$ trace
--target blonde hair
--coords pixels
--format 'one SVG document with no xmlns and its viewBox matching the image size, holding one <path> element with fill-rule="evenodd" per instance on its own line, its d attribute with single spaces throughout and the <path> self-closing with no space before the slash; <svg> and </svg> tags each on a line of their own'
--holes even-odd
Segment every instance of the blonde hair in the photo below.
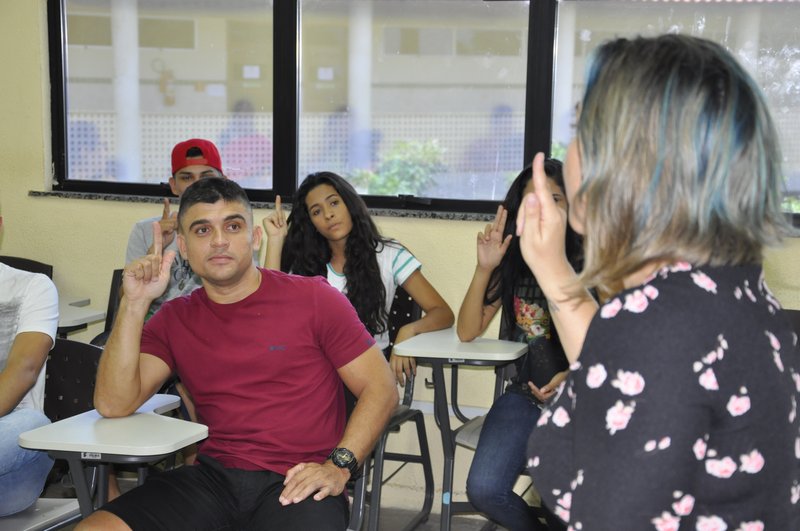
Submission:
<svg viewBox="0 0 800 531">
<path fill-rule="evenodd" d="M 585 265 L 581 281 L 605 294 L 620 291 L 623 278 L 651 263 L 684 260 L 694 264 L 729 265 L 760 263 L 763 247 L 776 242 L 792 231 L 780 209 L 780 156 L 777 135 L 763 98 L 754 81 L 727 51 L 713 42 L 688 36 L 667 35 L 654 38 L 618 39 L 598 47 L 587 74 L 587 85 L 577 126 L 583 183 L 577 194 L 578 201 L 585 201 Z"/>
</svg>

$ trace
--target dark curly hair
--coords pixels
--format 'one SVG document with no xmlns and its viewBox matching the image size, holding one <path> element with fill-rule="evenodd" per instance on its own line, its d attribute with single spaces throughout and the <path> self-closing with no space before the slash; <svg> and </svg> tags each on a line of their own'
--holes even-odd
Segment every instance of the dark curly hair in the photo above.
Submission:
<svg viewBox="0 0 800 531">
<path fill-rule="evenodd" d="M 489 305 L 500 299 L 502 303 L 503 313 L 502 330 L 512 330 L 515 325 L 515 315 L 513 303 L 514 286 L 523 279 L 533 275 L 522 257 L 519 242 L 519 238 L 516 234 L 516 219 L 523 197 L 524 188 L 532 178 L 532 166 L 526 166 L 512 183 L 502 204 L 508 214 L 503 233 L 504 238 L 509 234 L 513 235 L 509 248 L 498 265 L 491 274 L 484 300 L 484 305 Z M 566 241 L 566 253 L 569 261 L 578 272 L 583 267 L 582 238 L 567 224 Z M 564 186 L 562 162 L 556 159 L 547 158 L 544 164 L 545 174 L 563 190 Z"/>
<path fill-rule="evenodd" d="M 282 271 L 307 276 L 327 276 L 326 267 L 331 258 L 331 251 L 328 242 L 314 227 L 306 206 L 306 196 L 317 186 L 327 184 L 333 187 L 342 199 L 352 219 L 352 229 L 346 240 L 344 273 L 346 280 L 346 295 L 356 310 L 361 321 L 372 335 L 382 334 L 387 328 L 388 315 L 385 307 L 386 293 L 376 256 L 389 240 L 382 237 L 370 216 L 366 204 L 349 182 L 333 172 L 317 172 L 307 176 L 298 189 L 293 200 L 291 212 L 287 220 L 288 234 L 282 251 L 281 266 Z"/>
</svg>

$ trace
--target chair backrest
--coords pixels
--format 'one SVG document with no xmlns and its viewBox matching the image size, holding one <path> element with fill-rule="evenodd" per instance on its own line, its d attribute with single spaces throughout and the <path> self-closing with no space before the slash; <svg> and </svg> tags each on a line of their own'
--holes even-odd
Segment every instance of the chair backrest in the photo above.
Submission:
<svg viewBox="0 0 800 531">
<path fill-rule="evenodd" d="M 403 326 L 409 323 L 420 319 L 422 314 L 422 309 L 402 287 L 397 287 L 393 302 L 390 308 L 388 319 L 389 335 L 389 344 L 384 350 L 384 355 L 388 358 L 391 353 L 398 330 Z M 410 405 L 413 398 L 413 377 L 406 384 L 404 390 L 404 396 L 402 402 L 405 405 Z M 355 406 L 356 399 L 349 390 L 345 387 L 345 399 L 348 417 Z"/>
<path fill-rule="evenodd" d="M 104 346 L 110 334 L 119 306 L 120 301 L 122 294 L 122 279 L 123 269 L 115 269 L 112 273 L 104 330 L 90 341 L 91 345 Z"/>
<path fill-rule="evenodd" d="M 93 409 L 93 398 L 97 368 L 102 349 L 90 344 L 59 338 L 50 352 L 47 362 L 44 405 L 45 414 L 54 422 Z"/>
<path fill-rule="evenodd" d="M 0 256 L 0 263 L 3 263 L 11 267 L 25 271 L 44 274 L 52 279 L 53 275 L 53 266 L 35 260 L 18 257 L 8 256 Z"/>
</svg>

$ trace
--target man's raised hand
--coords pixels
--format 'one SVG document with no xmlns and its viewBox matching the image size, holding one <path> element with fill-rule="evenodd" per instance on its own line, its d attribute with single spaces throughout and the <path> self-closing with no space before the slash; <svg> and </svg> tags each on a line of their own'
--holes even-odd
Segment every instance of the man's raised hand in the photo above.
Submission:
<svg viewBox="0 0 800 531">
<path fill-rule="evenodd" d="M 269 240 L 279 239 L 283 240 L 288 233 L 288 229 L 285 214 L 282 208 L 281 196 L 277 194 L 275 202 L 275 211 L 262 220 L 262 224 Z"/>
<path fill-rule="evenodd" d="M 123 282 L 123 293 L 130 302 L 137 301 L 148 304 L 163 294 L 170 280 L 170 269 L 176 253 L 172 250 L 163 253 L 163 239 L 160 221 L 154 221 L 152 225 L 154 242 L 151 253 L 128 264 L 124 269 Z"/>
</svg>

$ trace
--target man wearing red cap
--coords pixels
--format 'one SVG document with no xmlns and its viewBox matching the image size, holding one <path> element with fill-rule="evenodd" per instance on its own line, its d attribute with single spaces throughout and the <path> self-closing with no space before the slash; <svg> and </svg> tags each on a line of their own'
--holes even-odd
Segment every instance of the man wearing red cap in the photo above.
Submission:
<svg viewBox="0 0 800 531">
<path fill-rule="evenodd" d="M 169 185 L 173 194 L 180 197 L 189 186 L 198 180 L 209 177 L 224 177 L 222 169 L 221 158 L 216 146 L 209 140 L 195 138 L 178 143 L 172 150 L 171 159 L 172 175 L 169 179 Z M 136 223 L 131 232 L 128 242 L 126 254 L 126 264 L 138 259 L 152 252 L 153 241 L 152 222 L 159 221 L 162 231 L 164 250 L 178 250 L 175 236 L 177 228 L 177 212 L 170 212 L 170 200 L 165 198 L 162 216 L 144 219 Z M 164 294 L 153 302 L 148 313 L 148 319 L 166 301 L 191 292 L 201 285 L 199 278 L 192 272 L 187 262 L 177 255 L 176 260 L 172 264 L 170 282 Z"/>
</svg>

